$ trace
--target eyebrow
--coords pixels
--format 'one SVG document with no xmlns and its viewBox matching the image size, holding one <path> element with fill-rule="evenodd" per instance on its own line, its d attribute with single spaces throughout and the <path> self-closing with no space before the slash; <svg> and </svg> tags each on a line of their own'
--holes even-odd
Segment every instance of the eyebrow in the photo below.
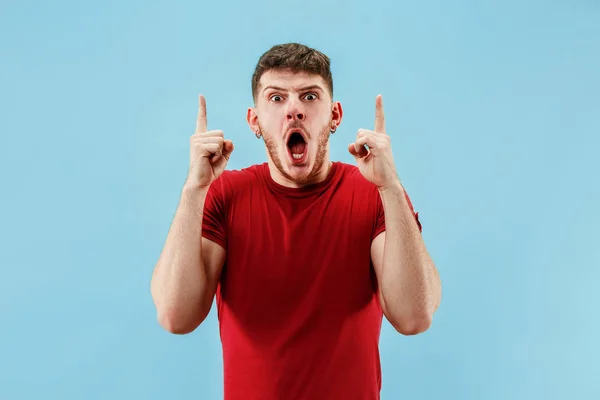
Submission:
<svg viewBox="0 0 600 400">
<path fill-rule="evenodd" d="M 322 92 L 325 91 L 318 85 L 311 85 L 300 88 L 299 91 L 314 90 L 318 90 Z M 281 87 L 271 85 L 267 86 L 263 89 L 263 92 L 266 92 L 268 89 L 272 89 L 280 91 L 289 91 L 286 89 Z"/>
</svg>

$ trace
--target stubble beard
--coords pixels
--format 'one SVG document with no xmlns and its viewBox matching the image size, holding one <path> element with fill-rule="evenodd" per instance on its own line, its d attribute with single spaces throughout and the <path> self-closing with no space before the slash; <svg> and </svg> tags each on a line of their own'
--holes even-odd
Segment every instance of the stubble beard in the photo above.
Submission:
<svg viewBox="0 0 600 400">
<path fill-rule="evenodd" d="M 329 140 L 331 120 L 318 135 L 318 144 L 313 166 L 309 172 L 301 176 L 292 177 L 285 169 L 282 161 L 279 155 L 278 151 L 280 143 L 276 142 L 271 135 L 260 127 L 260 131 L 264 140 L 269 156 L 280 173 L 288 180 L 298 185 L 306 185 L 314 182 L 316 178 L 322 170 L 328 150 L 327 148 Z"/>
</svg>

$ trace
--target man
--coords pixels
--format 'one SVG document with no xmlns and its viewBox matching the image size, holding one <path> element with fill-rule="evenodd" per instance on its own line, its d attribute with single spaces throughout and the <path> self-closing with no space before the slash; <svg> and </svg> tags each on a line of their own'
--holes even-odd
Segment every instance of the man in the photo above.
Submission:
<svg viewBox="0 0 600 400">
<path fill-rule="evenodd" d="M 441 282 L 421 237 L 419 220 L 397 175 L 385 123 L 381 96 L 377 96 L 374 130 L 359 129 L 355 141 L 347 147 L 359 166 L 329 161 L 329 138 L 341 124 L 343 113 L 341 103 L 333 101 L 333 86 L 329 58 L 316 50 L 294 43 L 275 46 L 261 56 L 252 79 L 253 107 L 248 109 L 247 121 L 254 134 L 265 141 L 268 162 L 235 171 L 224 171 L 235 146 L 220 130 L 207 130 L 206 101 L 201 95 L 196 130 L 190 141 L 190 168 L 174 220 L 154 272 L 151 289 L 160 324 L 171 333 L 184 334 L 193 331 L 207 317 L 216 294 L 224 363 L 224 399 L 379 399 L 381 379 L 378 345 L 383 314 L 401 334 L 412 335 L 428 330 L 441 298 Z"/>
</svg>

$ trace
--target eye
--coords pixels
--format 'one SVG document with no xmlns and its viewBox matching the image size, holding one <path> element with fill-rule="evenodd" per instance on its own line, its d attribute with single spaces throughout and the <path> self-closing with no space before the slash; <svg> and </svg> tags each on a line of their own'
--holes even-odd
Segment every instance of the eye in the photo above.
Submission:
<svg viewBox="0 0 600 400">
<path fill-rule="evenodd" d="M 314 93 L 308 93 L 305 97 L 306 99 L 311 100 L 316 100 L 317 98 L 316 94 Z M 312 99 L 308 97 L 312 96 Z"/>
<path fill-rule="evenodd" d="M 274 95 L 270 97 L 271 102 L 272 101 L 276 101 L 277 102 L 281 101 L 282 97 L 283 96 L 278 95 Z"/>
</svg>

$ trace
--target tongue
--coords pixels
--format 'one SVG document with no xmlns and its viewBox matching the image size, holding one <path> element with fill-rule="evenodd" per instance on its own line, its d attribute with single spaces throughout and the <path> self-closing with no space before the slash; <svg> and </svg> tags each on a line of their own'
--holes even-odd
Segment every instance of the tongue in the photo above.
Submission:
<svg viewBox="0 0 600 400">
<path fill-rule="evenodd" d="M 292 145 L 290 147 L 292 154 L 303 154 L 305 150 L 306 144 L 303 142 L 297 142 L 299 143 L 295 143 Z"/>
</svg>

